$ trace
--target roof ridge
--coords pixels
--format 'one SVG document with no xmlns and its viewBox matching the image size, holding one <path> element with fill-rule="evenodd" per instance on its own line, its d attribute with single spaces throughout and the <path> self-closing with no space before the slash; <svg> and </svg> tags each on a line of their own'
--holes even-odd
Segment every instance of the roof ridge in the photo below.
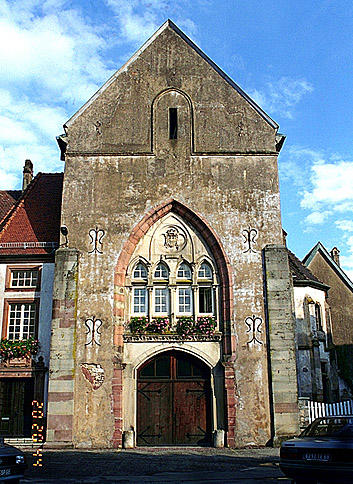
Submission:
<svg viewBox="0 0 353 484">
<path fill-rule="evenodd" d="M 0 239 L 1 239 L 15 215 L 23 204 L 28 195 L 33 189 L 33 188 L 41 177 L 43 172 L 38 172 L 36 176 L 32 179 L 31 183 L 27 186 L 22 195 L 10 209 L 0 222 Z"/>
<path fill-rule="evenodd" d="M 319 241 L 306 255 L 303 259 L 303 263 L 304 263 L 306 267 L 310 264 L 316 253 L 320 252 L 326 260 L 327 262 L 340 277 L 345 282 L 353 292 L 353 283 L 349 277 L 341 267 L 341 266 L 336 263 L 328 251 L 323 244 Z"/>
<path fill-rule="evenodd" d="M 306 267 L 304 263 L 289 249 L 287 247 L 287 250 L 289 254 L 289 261 L 292 262 L 292 266 L 294 264 L 297 271 L 303 279 L 313 283 L 313 282 L 323 284 L 324 286 L 324 283 L 313 274 L 308 267 Z M 293 277 L 295 277 L 295 274 L 293 274 Z"/>
<path fill-rule="evenodd" d="M 134 52 L 130 58 L 116 71 L 113 74 L 71 117 L 65 122 L 64 126 L 65 132 L 70 125 L 111 85 L 119 75 L 127 69 L 140 55 L 148 46 L 152 44 L 157 37 L 168 27 L 170 28 L 182 39 L 203 59 L 235 90 L 240 94 L 265 121 L 276 130 L 280 127 L 241 87 L 228 75 L 193 41 L 171 20 L 168 18 L 142 45 L 138 50 Z"/>
</svg>

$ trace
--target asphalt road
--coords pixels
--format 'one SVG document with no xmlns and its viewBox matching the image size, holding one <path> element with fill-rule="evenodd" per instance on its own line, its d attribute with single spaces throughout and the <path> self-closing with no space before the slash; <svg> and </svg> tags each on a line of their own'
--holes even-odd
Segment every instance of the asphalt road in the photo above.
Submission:
<svg viewBox="0 0 353 484">
<path fill-rule="evenodd" d="M 29 468 L 22 483 L 35 483 L 58 484 L 85 483 L 89 484 L 98 483 L 106 484 L 111 483 L 218 483 L 226 484 L 238 483 L 270 483 L 279 482 L 290 483 L 289 479 L 285 478 L 278 467 L 279 449 L 243 449 L 239 450 L 204 448 L 139 448 L 138 450 L 106 451 L 79 451 L 75 450 L 57 451 L 43 451 L 43 467 L 36 467 L 32 465 L 34 461 L 31 453 L 27 453 Z"/>
</svg>

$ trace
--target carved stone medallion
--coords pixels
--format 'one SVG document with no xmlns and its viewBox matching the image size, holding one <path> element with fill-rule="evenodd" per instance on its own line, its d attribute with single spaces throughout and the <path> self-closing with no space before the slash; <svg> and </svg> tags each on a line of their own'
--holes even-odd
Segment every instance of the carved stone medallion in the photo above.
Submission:
<svg viewBox="0 0 353 484">
<path fill-rule="evenodd" d="M 181 251 L 185 247 L 186 243 L 186 237 L 179 227 L 175 226 L 168 226 L 165 231 L 162 235 L 164 239 L 164 247 L 169 253 L 173 253 Z"/>
<path fill-rule="evenodd" d="M 104 369 L 99 364 L 89 363 L 82 363 L 81 365 L 81 369 L 83 374 L 85 378 L 91 385 L 93 389 L 94 390 L 98 389 L 103 383 L 105 379 Z"/>
</svg>

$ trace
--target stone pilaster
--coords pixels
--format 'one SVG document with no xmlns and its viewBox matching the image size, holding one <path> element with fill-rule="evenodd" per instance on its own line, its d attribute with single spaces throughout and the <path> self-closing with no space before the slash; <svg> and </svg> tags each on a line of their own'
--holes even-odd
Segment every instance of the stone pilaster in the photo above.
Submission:
<svg viewBox="0 0 353 484">
<path fill-rule="evenodd" d="M 52 337 L 51 342 L 49 378 L 47 432 L 47 445 L 61 447 L 72 446 L 73 434 L 74 386 L 75 334 L 78 269 L 78 253 L 77 249 L 59 248 L 56 253 L 53 299 Z"/>
<path fill-rule="evenodd" d="M 265 285 L 266 295 L 267 326 L 269 346 L 269 377 L 271 389 L 270 393 L 272 414 L 272 438 L 275 445 L 287 437 L 299 434 L 299 419 L 295 343 L 295 327 L 292 280 L 290 275 L 287 249 L 280 245 L 267 245 L 264 250 Z"/>
</svg>

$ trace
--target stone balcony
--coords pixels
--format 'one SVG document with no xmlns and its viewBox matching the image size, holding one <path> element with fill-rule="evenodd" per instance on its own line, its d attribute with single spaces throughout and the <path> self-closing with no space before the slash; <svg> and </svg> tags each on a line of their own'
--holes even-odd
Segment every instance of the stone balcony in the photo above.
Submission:
<svg viewBox="0 0 353 484">
<path fill-rule="evenodd" d="M 214 333 L 210 335 L 202 334 L 194 334 L 182 335 L 175 333 L 163 333 L 159 334 L 141 333 L 125 333 L 123 337 L 125 343 L 130 343 L 163 342 L 169 343 L 174 342 L 187 342 L 185 341 L 194 342 L 220 342 L 222 339 L 222 333 L 218 332 L 214 332 Z"/>
</svg>

